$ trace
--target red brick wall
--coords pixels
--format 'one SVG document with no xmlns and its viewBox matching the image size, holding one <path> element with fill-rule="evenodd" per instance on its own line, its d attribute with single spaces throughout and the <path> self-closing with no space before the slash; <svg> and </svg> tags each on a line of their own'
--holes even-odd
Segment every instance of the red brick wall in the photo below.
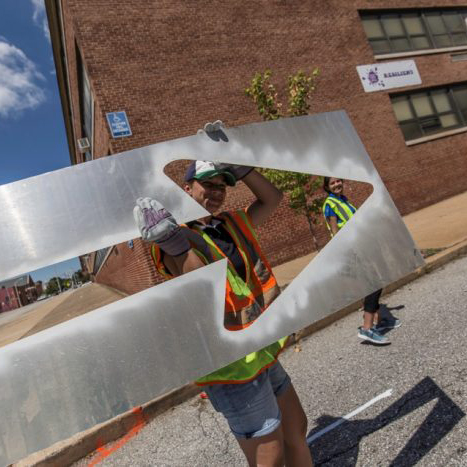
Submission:
<svg viewBox="0 0 467 467">
<path fill-rule="evenodd" d="M 9 288 L 0 288 L 0 312 L 9 311 L 15 309 L 19 307 L 19 303 L 17 299 L 16 293 L 13 287 Z"/>
<path fill-rule="evenodd" d="M 113 153 L 192 134 L 206 122 L 221 118 L 229 127 L 260 120 L 253 103 L 243 94 L 255 72 L 272 68 L 274 81 L 282 98 L 288 75 L 299 70 L 311 71 L 315 66 L 321 70 L 311 109 L 313 113 L 342 109 L 346 110 L 401 213 L 405 214 L 467 190 L 466 133 L 410 147 L 406 145 L 393 113 L 388 92 L 364 93 L 355 66 L 376 63 L 358 15 L 360 9 L 467 6 L 467 2 L 452 0 L 316 0 L 312 2 L 276 0 L 251 2 L 142 0 L 115 1 L 111 0 L 63 0 L 69 67 L 76 127 L 79 127 L 75 43 L 80 48 L 97 104 L 95 108 L 95 157 L 106 156 L 110 148 Z M 307 224 L 290 213 L 283 204 L 277 214 L 261 231 L 265 248 L 275 264 L 309 252 L 311 245 Z M 449 53 L 413 57 L 422 77 L 421 88 L 467 80 L 467 62 L 452 63 Z M 105 112 L 126 110 L 133 133 L 133 137 L 110 140 L 105 118 Z M 246 205 L 245 192 L 240 189 L 234 203 Z M 113 284 L 126 274 L 121 270 L 113 275 Z M 326 231 L 319 227 L 319 240 L 325 242 Z M 102 272 L 97 280 L 105 280 Z"/>
<path fill-rule="evenodd" d="M 127 242 L 114 246 L 107 259 L 101 268 L 96 278 L 98 282 L 111 286 L 124 292 L 130 294 L 143 290 L 163 280 L 159 277 L 152 265 L 148 245 L 143 242 L 139 239 L 135 239 L 133 243 L 132 249 Z"/>
</svg>

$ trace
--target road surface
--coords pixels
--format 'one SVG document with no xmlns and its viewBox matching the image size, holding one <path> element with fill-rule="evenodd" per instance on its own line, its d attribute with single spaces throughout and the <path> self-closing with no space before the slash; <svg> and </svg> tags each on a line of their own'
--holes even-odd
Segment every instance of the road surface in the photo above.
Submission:
<svg viewBox="0 0 467 467">
<path fill-rule="evenodd" d="M 388 332 L 393 344 L 385 347 L 376 347 L 357 340 L 357 328 L 361 323 L 361 313 L 357 312 L 301 341 L 299 353 L 290 348 L 280 359 L 291 376 L 308 417 L 310 446 L 316 466 L 336 467 L 349 466 L 467 466 L 467 347 L 466 343 L 467 315 L 467 257 L 463 257 L 381 299 L 393 314 L 402 320 L 402 327 Z M 76 467 L 83 467 L 97 461 L 104 466 L 246 466 L 243 457 L 222 416 L 214 411 L 208 401 L 196 397 L 157 417 L 127 442 L 123 442 L 109 455 L 96 454 L 75 464 Z M 341 418 L 349 413 L 348 421 Z"/>
</svg>

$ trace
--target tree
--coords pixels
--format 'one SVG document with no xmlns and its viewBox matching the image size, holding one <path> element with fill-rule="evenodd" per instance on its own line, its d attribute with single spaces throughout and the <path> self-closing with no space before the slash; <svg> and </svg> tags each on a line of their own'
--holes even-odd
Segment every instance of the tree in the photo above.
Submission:
<svg viewBox="0 0 467 467">
<path fill-rule="evenodd" d="M 50 278 L 47 284 L 46 291 L 46 295 L 53 295 L 58 292 L 59 292 L 59 288 L 57 280 L 59 280 L 59 278 L 55 277 L 51 278 Z"/>
<path fill-rule="evenodd" d="M 75 271 L 74 276 L 76 280 L 82 283 L 84 283 L 90 280 L 90 274 L 86 272 L 85 274 L 80 268 L 79 270 Z"/>
<path fill-rule="evenodd" d="M 51 278 L 50 278 L 47 284 L 46 293 L 48 295 L 53 295 L 62 291 L 67 288 L 69 288 L 69 286 L 67 287 L 66 283 L 66 279 L 65 279 L 58 277 L 53 277 Z"/>
<path fill-rule="evenodd" d="M 268 169 L 260 169 L 261 173 L 281 190 L 288 195 L 289 207 L 298 214 L 306 217 L 315 248 L 319 251 L 319 246 L 315 232 L 314 225 L 319 224 L 321 220 L 321 209 L 323 201 L 323 197 L 320 192 L 322 184 L 322 177 L 301 173 Z M 256 72 L 251 82 L 251 86 L 245 89 L 245 94 L 253 100 L 257 107 L 259 113 L 263 120 L 276 120 L 284 116 L 281 112 L 282 105 L 278 100 L 278 94 L 275 87 L 270 81 L 272 73 L 270 69 L 262 73 Z M 287 91 L 288 95 L 288 116 L 298 116 L 308 114 L 310 107 L 309 101 L 314 90 L 316 79 L 320 71 L 316 67 L 309 76 L 302 71 L 288 77 Z"/>
<path fill-rule="evenodd" d="M 263 73 L 256 73 L 251 82 L 251 86 L 245 89 L 245 94 L 249 97 L 251 97 L 257 106 L 258 111 L 261 117 L 265 120 L 276 120 L 282 116 L 280 111 L 282 104 L 277 99 L 277 93 L 273 84 L 269 83 L 269 79 L 272 74 L 270 70 L 267 70 Z"/>
<path fill-rule="evenodd" d="M 317 68 L 312 71 L 311 76 L 307 76 L 303 71 L 300 71 L 295 74 L 288 77 L 288 101 L 289 105 L 288 112 L 290 116 L 296 116 L 307 115 L 310 108 L 309 99 L 311 98 L 311 94 L 315 89 L 315 81 L 320 72 Z"/>
</svg>

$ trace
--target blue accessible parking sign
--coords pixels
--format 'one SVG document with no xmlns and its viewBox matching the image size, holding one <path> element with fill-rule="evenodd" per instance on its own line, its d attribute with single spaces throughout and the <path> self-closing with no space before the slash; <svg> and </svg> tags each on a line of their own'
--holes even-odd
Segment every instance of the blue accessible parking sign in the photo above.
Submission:
<svg viewBox="0 0 467 467">
<path fill-rule="evenodd" d="M 131 136 L 132 134 L 126 113 L 125 111 L 120 111 L 116 112 L 111 112 L 106 114 L 107 119 L 110 129 L 113 138 L 117 138 L 122 137 Z"/>
</svg>

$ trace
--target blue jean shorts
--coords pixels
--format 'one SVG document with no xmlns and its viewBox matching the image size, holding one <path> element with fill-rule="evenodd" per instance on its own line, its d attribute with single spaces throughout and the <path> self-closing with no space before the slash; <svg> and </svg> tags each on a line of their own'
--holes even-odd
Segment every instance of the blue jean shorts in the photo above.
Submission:
<svg viewBox="0 0 467 467">
<path fill-rule="evenodd" d="M 206 386 L 206 392 L 215 410 L 222 413 L 226 419 L 232 432 L 238 438 L 250 438 L 268 435 L 279 427 L 281 420 L 281 413 L 276 398 L 285 392 L 291 383 L 290 378 L 279 362 L 277 362 L 261 373 L 253 380 L 245 383 L 235 384 L 219 384 Z"/>
</svg>

